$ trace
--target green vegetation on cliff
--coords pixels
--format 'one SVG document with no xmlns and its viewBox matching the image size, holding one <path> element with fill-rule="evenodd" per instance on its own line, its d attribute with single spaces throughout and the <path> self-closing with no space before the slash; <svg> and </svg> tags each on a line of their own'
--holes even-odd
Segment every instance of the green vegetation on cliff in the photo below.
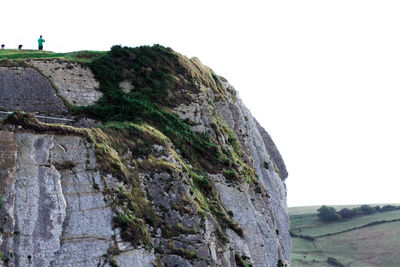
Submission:
<svg viewBox="0 0 400 267">
<path fill-rule="evenodd" d="M 185 74 L 185 68 L 180 64 L 178 55 L 171 50 L 160 46 L 149 47 L 125 48 L 114 46 L 109 53 L 93 61 L 90 66 L 100 84 L 99 90 L 105 95 L 94 105 L 77 109 L 78 113 L 82 112 L 90 117 L 107 122 L 121 122 L 128 121 L 139 124 L 144 123 L 151 125 L 160 131 L 173 141 L 176 147 L 180 149 L 184 156 L 211 169 L 218 163 L 219 152 L 217 146 L 213 144 L 208 134 L 198 134 L 193 132 L 188 124 L 183 121 L 176 115 L 167 109 L 178 103 L 182 103 L 188 95 L 180 95 L 175 92 L 180 85 L 176 76 L 180 73 Z M 125 93 L 118 85 L 124 80 L 128 80 L 135 88 L 129 93 Z M 197 88 L 192 84 L 193 88 Z"/>
</svg>

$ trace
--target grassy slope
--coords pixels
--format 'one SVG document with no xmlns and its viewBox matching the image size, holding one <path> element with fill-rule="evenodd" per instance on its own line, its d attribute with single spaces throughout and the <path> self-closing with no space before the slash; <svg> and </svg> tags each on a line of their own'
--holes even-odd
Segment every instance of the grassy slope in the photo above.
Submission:
<svg viewBox="0 0 400 267">
<path fill-rule="evenodd" d="M 400 221 L 374 225 L 359 229 L 353 229 L 374 222 L 400 219 L 400 210 L 372 214 L 372 215 L 357 217 L 351 220 L 341 222 L 325 224 L 319 222 L 316 213 L 304 214 L 304 210 L 313 210 L 313 208 L 299 207 L 298 210 L 292 207 L 290 211 L 291 217 L 291 230 L 298 235 L 312 236 L 316 240 L 310 241 L 294 237 L 293 240 L 292 266 L 331 266 L 326 263 L 327 257 L 333 257 L 337 259 L 346 266 L 399 266 L 400 258 L 398 251 L 400 251 Z M 333 234 L 327 237 L 322 235 Z M 344 207 L 335 206 L 336 209 Z M 348 232 L 339 233 L 346 230 Z"/>
<path fill-rule="evenodd" d="M 108 52 L 102 51 L 82 51 L 63 53 L 57 53 L 48 51 L 28 50 L 21 50 L 5 49 L 0 51 L 0 60 L 4 60 L 9 59 L 7 60 L 32 59 L 51 58 L 55 58 L 67 60 L 72 61 L 88 63 L 94 59 L 99 57 L 103 55 Z"/>
</svg>

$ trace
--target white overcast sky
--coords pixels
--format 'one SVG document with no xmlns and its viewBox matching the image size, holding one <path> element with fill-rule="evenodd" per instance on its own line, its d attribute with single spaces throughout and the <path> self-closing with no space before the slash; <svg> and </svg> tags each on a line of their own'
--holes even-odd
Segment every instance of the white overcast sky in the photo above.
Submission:
<svg viewBox="0 0 400 267">
<path fill-rule="evenodd" d="M 26 48 L 36 48 L 38 38 L 41 33 L 46 41 L 44 49 L 59 52 L 82 50 L 107 50 L 114 44 L 133 46 L 158 43 L 190 57 L 196 56 L 217 73 L 225 77 L 235 86 L 244 102 L 273 138 L 286 163 L 289 174 L 287 181 L 289 206 L 333 204 L 399 203 L 400 116 L 400 1 L 339 0 L 331 1 L 320 0 L 266 1 L 201 0 L 92 1 L 77 0 L 7 1 L 1 4 L 0 41 L 8 48 L 16 48 L 20 43 Z"/>
</svg>

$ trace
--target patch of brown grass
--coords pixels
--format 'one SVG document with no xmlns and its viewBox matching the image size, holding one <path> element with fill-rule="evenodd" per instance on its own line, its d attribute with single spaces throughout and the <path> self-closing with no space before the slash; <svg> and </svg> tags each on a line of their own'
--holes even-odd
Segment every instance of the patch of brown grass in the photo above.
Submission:
<svg viewBox="0 0 400 267">
<path fill-rule="evenodd" d="M 188 72 L 189 76 L 192 80 L 211 88 L 216 95 L 216 96 L 220 98 L 219 100 L 226 100 L 225 91 L 221 82 L 221 80 L 212 70 L 212 69 L 202 64 L 198 58 L 192 58 L 190 59 L 180 54 L 175 52 L 178 56 L 178 60 L 179 64 L 183 66 Z"/>
</svg>

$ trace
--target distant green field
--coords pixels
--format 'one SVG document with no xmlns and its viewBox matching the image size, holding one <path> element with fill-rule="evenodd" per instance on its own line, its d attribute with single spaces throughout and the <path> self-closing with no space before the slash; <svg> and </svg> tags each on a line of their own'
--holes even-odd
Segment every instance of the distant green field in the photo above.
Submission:
<svg viewBox="0 0 400 267">
<path fill-rule="evenodd" d="M 316 211 L 320 207 L 301 207 L 297 209 L 293 208 L 289 211 L 291 219 L 291 231 L 297 235 L 308 236 L 314 238 L 314 241 L 306 240 L 302 238 L 294 237 L 292 239 L 293 243 L 292 266 L 332 266 L 327 263 L 327 257 L 333 257 L 345 266 L 358 266 L 362 267 L 375 266 L 393 266 L 400 267 L 400 210 L 384 212 L 379 212 L 369 215 L 365 215 L 344 221 L 331 223 L 321 223 L 318 219 Z M 399 220 L 394 222 L 386 222 L 361 228 L 362 227 L 372 223 Z M 333 206 L 337 209 L 345 207 L 349 208 L 359 206 L 358 204 L 353 206 Z M 311 214 L 305 214 L 305 211 L 311 211 Z"/>
<path fill-rule="evenodd" d="M 384 220 L 389 221 L 397 219 L 400 219 L 400 210 L 393 211 L 379 213 L 375 213 L 367 216 L 362 216 L 353 218 L 353 219 L 340 222 L 326 223 L 321 223 L 318 219 L 317 214 L 309 215 L 301 215 L 293 216 L 291 220 L 291 229 L 293 233 L 300 234 L 315 237 L 328 234 L 336 233 L 348 230 L 354 228 L 362 226 L 370 223 Z"/>
<path fill-rule="evenodd" d="M 79 62 L 89 62 L 98 57 L 106 53 L 105 51 L 83 51 L 63 53 L 56 53 L 48 51 L 30 50 L 21 50 L 5 49 L 0 51 L 0 60 L 22 60 L 31 59 L 52 58 L 56 58 Z"/>
<path fill-rule="evenodd" d="M 322 206 L 300 206 L 298 207 L 288 207 L 289 215 L 293 215 L 310 214 L 317 213 L 317 210 Z M 363 204 L 359 204 L 355 205 L 327 205 L 333 207 L 337 210 L 339 210 L 343 208 L 352 208 L 359 207 Z M 381 207 L 385 205 L 400 205 L 398 204 L 388 203 L 386 204 L 369 204 L 367 205 L 374 206 L 381 206 Z"/>
</svg>

